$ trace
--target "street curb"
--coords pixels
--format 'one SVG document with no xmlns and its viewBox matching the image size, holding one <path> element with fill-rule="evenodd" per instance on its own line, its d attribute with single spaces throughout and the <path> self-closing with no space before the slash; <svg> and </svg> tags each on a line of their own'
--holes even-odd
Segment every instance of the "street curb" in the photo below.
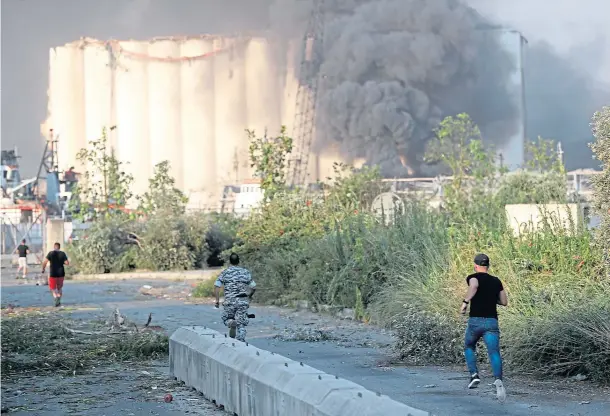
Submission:
<svg viewBox="0 0 610 416">
<path fill-rule="evenodd" d="M 210 279 L 222 269 L 208 269 L 208 270 L 181 272 L 150 272 L 118 273 L 96 274 L 84 275 L 78 274 L 70 277 L 69 280 L 77 281 L 114 280 L 206 280 Z"/>
<path fill-rule="evenodd" d="M 372 392 L 353 382 L 330 375 L 314 368 L 228 337 L 214 330 L 196 326 L 179 328 L 172 334 L 169 345 L 170 375 L 201 392 L 205 397 L 218 405 L 223 405 L 225 410 L 241 416 L 258 416 L 279 415 L 302 416 L 432 416 L 429 412 L 413 408 L 393 400 L 386 396 Z"/>
</svg>

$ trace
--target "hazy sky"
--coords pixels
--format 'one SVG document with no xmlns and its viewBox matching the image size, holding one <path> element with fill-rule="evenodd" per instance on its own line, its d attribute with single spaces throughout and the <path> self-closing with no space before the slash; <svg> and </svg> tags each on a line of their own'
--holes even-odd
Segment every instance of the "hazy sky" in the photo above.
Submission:
<svg viewBox="0 0 610 416">
<path fill-rule="evenodd" d="M 610 0 L 467 0 L 469 4 L 477 9 L 482 14 L 520 30 L 530 42 L 545 41 L 551 43 L 556 50 L 563 54 L 585 55 L 593 63 L 597 58 L 602 65 L 590 68 L 592 72 L 610 83 Z M 584 61 L 582 65 L 587 66 L 588 62 Z"/>
<path fill-rule="evenodd" d="M 25 176 L 34 174 L 39 164 L 43 147 L 43 140 L 40 136 L 40 124 L 46 117 L 49 49 L 86 36 L 101 38 L 145 38 L 168 35 L 183 35 L 259 29 L 267 27 L 267 11 L 270 0 L 3 0 L 1 4 L 2 110 L 2 149 L 18 146 L 23 157 L 21 164 Z M 610 0 L 467 0 L 470 4 L 480 9 L 482 13 L 499 19 L 520 30 L 530 41 L 545 40 L 552 43 L 557 50 L 578 57 L 579 65 L 610 81 L 610 25 L 606 22 L 610 13 Z"/>
</svg>

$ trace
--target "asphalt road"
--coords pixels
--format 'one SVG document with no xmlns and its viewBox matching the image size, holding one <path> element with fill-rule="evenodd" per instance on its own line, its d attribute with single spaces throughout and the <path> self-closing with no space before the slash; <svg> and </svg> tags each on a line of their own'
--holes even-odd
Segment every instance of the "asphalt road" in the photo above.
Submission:
<svg viewBox="0 0 610 416">
<path fill-rule="evenodd" d="M 256 346 L 297 360 L 324 371 L 353 381 L 373 391 L 377 391 L 417 408 L 431 412 L 437 416 L 486 415 L 528 416 L 533 415 L 575 415 L 610 416 L 610 390 L 600 388 L 588 383 L 563 380 L 534 381 L 508 373 L 505 382 L 508 398 L 504 405 L 497 402 L 489 373 L 483 372 L 484 379 L 479 389 L 466 390 L 468 376 L 464 369 L 429 367 L 401 367 L 388 364 L 389 351 L 387 347 L 392 341 L 391 335 L 373 327 L 316 315 L 308 312 L 297 312 L 255 305 L 250 309 L 257 315 L 248 328 L 248 340 Z M 144 324 L 150 312 L 154 315 L 152 325 L 161 325 L 169 334 L 182 325 L 202 325 L 224 332 L 219 313 L 210 303 L 196 303 L 189 297 L 190 283 L 182 282 L 128 280 L 130 281 L 77 282 L 66 281 L 64 291 L 63 312 L 75 318 L 108 317 L 115 307 L 130 320 Z M 10 304 L 20 307 L 50 307 L 52 300 L 47 287 L 16 281 L 3 270 L 2 283 L 2 307 Z M 318 329 L 329 331 L 336 339 L 328 341 L 302 341 L 286 340 L 286 335 Z M 154 289 L 141 289 L 145 285 L 151 285 Z"/>
</svg>

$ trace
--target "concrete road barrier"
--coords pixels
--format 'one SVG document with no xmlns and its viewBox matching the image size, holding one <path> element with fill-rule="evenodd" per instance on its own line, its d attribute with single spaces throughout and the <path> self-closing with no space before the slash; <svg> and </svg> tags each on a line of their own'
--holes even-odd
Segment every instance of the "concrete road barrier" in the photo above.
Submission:
<svg viewBox="0 0 610 416">
<path fill-rule="evenodd" d="M 223 269 L 219 269 L 192 270 L 188 271 L 146 272 L 135 272 L 113 273 L 100 274 L 84 275 L 78 274 L 71 276 L 70 280 L 94 280 L 158 280 L 206 280 L 214 277 Z"/>
<path fill-rule="evenodd" d="M 431 416 L 428 412 L 416 409 L 395 401 L 386 396 L 372 392 L 353 382 L 330 375 L 314 368 L 227 337 L 219 332 L 201 327 L 181 327 L 170 337 L 170 375 L 201 392 L 205 397 L 239 416 Z"/>
</svg>

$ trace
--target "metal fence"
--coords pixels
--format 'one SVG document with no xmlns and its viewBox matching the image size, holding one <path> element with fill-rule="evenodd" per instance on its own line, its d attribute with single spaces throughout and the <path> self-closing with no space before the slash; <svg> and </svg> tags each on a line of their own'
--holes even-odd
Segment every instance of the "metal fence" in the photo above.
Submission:
<svg viewBox="0 0 610 416">
<path fill-rule="evenodd" d="M 8 222 L 2 221 L 1 228 L 1 254 L 11 254 L 15 251 L 21 240 L 25 238 L 32 253 L 37 252 L 41 252 L 43 247 L 43 226 L 39 223 L 18 223 L 14 224 Z"/>
</svg>

